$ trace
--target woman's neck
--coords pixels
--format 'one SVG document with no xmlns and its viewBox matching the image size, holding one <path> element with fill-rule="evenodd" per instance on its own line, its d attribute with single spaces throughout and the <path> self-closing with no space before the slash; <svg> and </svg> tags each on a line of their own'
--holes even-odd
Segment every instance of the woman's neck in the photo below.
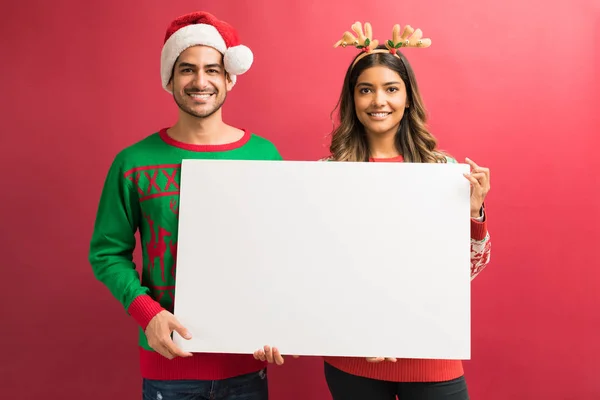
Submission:
<svg viewBox="0 0 600 400">
<path fill-rule="evenodd" d="M 395 142 L 395 131 L 388 134 L 373 134 L 367 132 L 367 139 L 369 147 L 370 154 L 368 155 L 372 158 L 389 158 L 396 157 L 401 155 L 396 147 Z"/>
</svg>

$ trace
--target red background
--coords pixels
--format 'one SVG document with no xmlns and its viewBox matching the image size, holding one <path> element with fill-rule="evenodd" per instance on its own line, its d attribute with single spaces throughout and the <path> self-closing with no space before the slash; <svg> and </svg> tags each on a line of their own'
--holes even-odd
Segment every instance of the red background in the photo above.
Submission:
<svg viewBox="0 0 600 400">
<path fill-rule="evenodd" d="M 375 36 L 386 40 L 394 23 L 419 26 L 434 43 L 429 50 L 407 50 L 431 115 L 431 126 L 441 145 L 462 160 L 466 155 L 492 170 L 492 190 L 488 198 L 489 226 L 493 239 L 492 263 L 473 283 L 473 359 L 464 364 L 473 400 L 537 399 L 600 399 L 599 367 L 600 267 L 596 251 L 600 213 L 597 198 L 600 67 L 600 5 L 594 0 L 550 3 L 544 0 L 377 2 L 312 1 L 251 1 L 202 1 L 202 7 L 237 26 L 244 43 L 253 49 L 256 63 L 228 97 L 224 115 L 228 123 L 251 129 L 275 142 L 286 159 L 313 160 L 325 154 L 332 110 L 353 50 L 331 47 L 356 19 L 373 23 Z M 172 17 L 197 9 L 197 1 L 98 1 L 4 1 L 0 40 L 3 48 L 1 161 L 2 169 L 1 225 L 2 275 L 0 390 L 6 399 L 140 399 L 135 326 L 105 288 L 95 281 L 87 261 L 87 250 L 101 185 L 112 158 L 118 150 L 175 121 L 177 111 L 170 96 L 160 88 L 159 60 L 164 31 Z M 272 399 L 328 399 L 319 358 L 303 358 L 271 370 Z"/>
</svg>

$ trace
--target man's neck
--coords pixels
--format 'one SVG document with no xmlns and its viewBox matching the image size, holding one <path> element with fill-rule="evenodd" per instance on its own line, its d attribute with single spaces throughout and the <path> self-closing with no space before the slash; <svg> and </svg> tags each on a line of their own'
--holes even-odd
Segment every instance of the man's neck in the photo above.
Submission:
<svg viewBox="0 0 600 400">
<path fill-rule="evenodd" d="M 231 143 L 240 139 L 243 135 L 243 131 L 232 127 L 223 122 L 221 117 L 220 110 L 209 117 L 205 118 L 197 118 L 181 111 L 178 121 L 167 132 L 169 136 L 176 140 L 187 144 L 200 145 L 219 145 Z"/>
<path fill-rule="evenodd" d="M 377 158 L 389 158 L 399 156 L 400 154 L 397 149 L 395 143 L 395 136 L 396 132 L 395 131 L 388 134 L 371 134 L 367 133 L 367 138 L 369 145 L 370 157 Z"/>
</svg>

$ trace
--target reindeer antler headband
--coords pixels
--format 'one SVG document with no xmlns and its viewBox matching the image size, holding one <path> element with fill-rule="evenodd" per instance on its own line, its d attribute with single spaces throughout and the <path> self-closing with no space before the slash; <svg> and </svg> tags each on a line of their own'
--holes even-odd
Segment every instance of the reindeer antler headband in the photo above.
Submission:
<svg viewBox="0 0 600 400">
<path fill-rule="evenodd" d="M 335 43 L 333 47 L 352 45 L 364 52 L 353 62 L 352 67 L 361 59 L 369 54 L 376 53 L 389 53 L 398 57 L 396 50 L 402 47 L 410 47 L 425 48 L 431 46 L 431 39 L 427 38 L 422 38 L 422 31 L 419 29 L 414 30 L 410 25 L 406 25 L 401 32 L 401 28 L 399 24 L 394 25 L 392 32 L 392 39 L 386 42 L 386 46 L 387 50 L 375 48 L 379 45 L 379 41 L 372 38 L 372 29 L 370 23 L 366 22 L 364 25 L 364 33 L 362 23 L 357 21 L 352 25 L 352 29 L 357 35 L 357 37 L 350 32 L 346 31 L 343 35 L 342 39 Z"/>
</svg>

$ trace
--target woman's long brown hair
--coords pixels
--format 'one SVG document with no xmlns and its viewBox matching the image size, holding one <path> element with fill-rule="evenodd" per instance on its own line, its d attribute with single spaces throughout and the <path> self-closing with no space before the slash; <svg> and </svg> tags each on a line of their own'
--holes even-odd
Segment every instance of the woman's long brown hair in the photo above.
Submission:
<svg viewBox="0 0 600 400">
<path fill-rule="evenodd" d="M 427 128 L 427 115 L 419 92 L 415 75 L 404 55 L 398 52 L 399 58 L 391 54 L 383 53 L 375 53 L 363 57 L 354 67 L 350 66 L 347 70 L 339 100 L 334 110 L 339 108 L 339 126 L 333 130 L 330 148 L 331 157 L 332 161 L 369 161 L 370 152 L 364 127 L 356 115 L 354 104 L 354 89 L 359 76 L 365 69 L 375 66 L 383 66 L 389 68 L 399 74 L 406 87 L 408 107 L 405 111 L 395 137 L 396 148 L 406 162 L 434 163 L 447 161 L 444 153 L 437 149 L 437 141 Z M 385 49 L 383 45 L 378 47 Z"/>
</svg>

